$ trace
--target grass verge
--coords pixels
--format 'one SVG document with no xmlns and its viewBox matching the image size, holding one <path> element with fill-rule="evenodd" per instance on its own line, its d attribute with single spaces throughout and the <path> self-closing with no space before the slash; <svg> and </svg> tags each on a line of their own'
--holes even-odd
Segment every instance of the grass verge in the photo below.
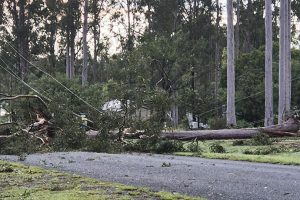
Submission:
<svg viewBox="0 0 300 200">
<path fill-rule="evenodd" d="M 300 165 L 300 142 L 299 138 L 293 139 L 280 138 L 276 138 L 276 141 L 269 145 L 258 145 L 254 146 L 249 144 L 250 141 L 245 140 L 241 142 L 241 145 L 236 145 L 236 140 L 211 141 L 199 142 L 199 148 L 202 151 L 196 152 L 178 152 L 174 153 L 175 155 L 186 156 L 196 156 L 204 158 L 215 159 L 223 159 L 240 161 L 244 161 L 266 163 L 278 164 L 289 165 Z M 216 143 L 224 147 L 225 151 L 224 153 L 215 153 L 211 151 L 210 147 Z M 188 143 L 184 145 L 186 146 L 190 145 L 192 143 Z"/>
<path fill-rule="evenodd" d="M 87 199 L 94 200 L 118 199 L 122 200 L 137 199 L 139 200 L 144 199 L 179 200 L 189 200 L 204 199 L 200 198 L 186 196 L 175 193 L 163 192 L 153 192 L 148 189 L 139 187 L 128 186 L 116 183 L 112 183 L 104 182 L 93 179 L 71 174 L 63 173 L 53 170 L 46 170 L 38 167 L 28 166 L 12 162 L 0 161 L 0 199 L 8 200 L 21 199 L 28 199 L 37 200 L 41 199 L 56 200 L 83 200 Z"/>
<path fill-rule="evenodd" d="M 240 161 L 247 161 L 251 162 L 268 163 L 276 164 L 291 165 L 300 165 L 300 153 L 290 153 L 292 154 L 286 153 L 282 153 L 271 155 L 247 155 L 240 153 L 207 153 L 197 154 L 190 152 L 176 152 L 175 155 L 186 156 L 196 156 L 204 158 L 213 159 L 222 159 Z"/>
</svg>

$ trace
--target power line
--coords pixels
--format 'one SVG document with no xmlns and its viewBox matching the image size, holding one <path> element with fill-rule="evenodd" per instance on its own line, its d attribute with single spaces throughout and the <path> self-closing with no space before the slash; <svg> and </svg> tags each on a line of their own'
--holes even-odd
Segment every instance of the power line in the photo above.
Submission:
<svg viewBox="0 0 300 200">
<path fill-rule="evenodd" d="M 264 93 L 264 91 L 260 91 L 256 93 L 255 94 L 244 97 L 245 98 L 238 99 L 235 101 L 236 103 L 242 101 L 253 97 L 262 94 L 260 93 Z M 206 114 L 219 109 L 223 107 L 224 106 L 219 106 L 214 108 L 199 114 L 199 116 L 202 116 Z M 294 81 L 300 79 L 300 77 L 298 77 L 293 79 L 290 81 Z M 279 86 L 274 85 L 273 88 L 277 88 Z"/>
<path fill-rule="evenodd" d="M 52 75 L 40 68 L 35 65 L 28 60 L 15 49 L 9 42 L 5 41 L 3 41 L 7 44 L 22 58 L 32 66 L 34 67 L 51 78 L 56 82 L 70 93 L 73 95 L 88 106 L 101 114 L 103 113 L 98 109 L 96 108 L 92 105 L 79 96 L 70 89 L 64 85 L 54 77 Z"/>
<path fill-rule="evenodd" d="M 0 66 L 0 67 L 12 76 L 14 77 L 21 82 L 26 86 L 39 95 L 44 98 L 48 100 L 48 101 L 52 101 L 51 100 L 43 95 L 38 91 L 31 86 L 20 78 L 15 74 L 14 73 L 10 71 L 6 68 L 1 65 Z M 0 59 L 2 60 L 1 57 Z"/>
<path fill-rule="evenodd" d="M 17 74 L 13 72 L 10 68 L 7 63 L 9 63 L 15 70 L 19 70 L 18 69 L 12 62 L 7 59 L 3 60 L 5 58 L 2 58 L 1 61 L 6 65 L 8 69 L 10 69 L 10 70 L 15 76 L 19 76 Z M 47 96 L 52 96 L 49 94 L 49 93 L 42 89 L 39 90 L 41 91 L 45 94 L 47 94 Z M 38 76 L 33 73 L 37 78 Z M 50 99 L 48 97 L 46 98 Z"/>
</svg>

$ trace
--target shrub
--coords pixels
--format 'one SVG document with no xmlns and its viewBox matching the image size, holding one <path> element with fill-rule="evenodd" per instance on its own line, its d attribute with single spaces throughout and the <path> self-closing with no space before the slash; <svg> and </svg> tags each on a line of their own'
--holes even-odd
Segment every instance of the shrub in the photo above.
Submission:
<svg viewBox="0 0 300 200">
<path fill-rule="evenodd" d="M 226 151 L 224 147 L 218 143 L 214 143 L 209 146 L 210 152 L 215 153 L 225 153 Z"/>
<path fill-rule="evenodd" d="M 247 149 L 243 151 L 244 154 L 255 155 L 266 155 L 274 153 L 279 153 L 285 150 L 283 149 L 278 148 L 271 146 L 270 146 L 266 148 L 258 148 L 253 150 Z"/>
<path fill-rule="evenodd" d="M 226 119 L 223 117 L 213 117 L 215 118 L 210 118 L 208 121 L 208 123 L 210 127 L 210 129 L 215 130 L 222 129 L 226 128 Z"/>
<path fill-rule="evenodd" d="M 169 153 L 179 151 L 183 151 L 184 147 L 183 149 L 183 143 L 178 141 L 173 141 L 165 140 L 167 141 L 163 141 L 159 142 L 155 151 L 157 153 Z"/>
<path fill-rule="evenodd" d="M 244 141 L 242 140 L 234 140 L 232 143 L 233 146 L 241 146 L 245 145 Z"/>
<path fill-rule="evenodd" d="M 199 147 L 199 143 L 197 142 L 191 142 L 193 143 L 189 143 L 187 147 L 187 150 L 191 152 L 201 153 L 202 151 L 203 150 Z"/>
<path fill-rule="evenodd" d="M 237 120 L 237 128 L 248 128 L 253 127 L 253 124 L 244 120 Z"/>
<path fill-rule="evenodd" d="M 272 143 L 272 141 L 269 136 L 263 133 L 259 133 L 257 134 L 252 138 L 251 139 L 250 144 L 255 146 L 266 145 L 271 145 Z"/>
</svg>

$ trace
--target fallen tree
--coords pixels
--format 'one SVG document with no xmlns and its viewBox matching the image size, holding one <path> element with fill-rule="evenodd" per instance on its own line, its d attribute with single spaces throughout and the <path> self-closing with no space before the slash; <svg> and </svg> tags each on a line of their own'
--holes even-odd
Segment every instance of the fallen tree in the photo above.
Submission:
<svg viewBox="0 0 300 200">
<path fill-rule="evenodd" d="M 161 139 L 184 140 L 209 140 L 232 139 L 246 139 L 251 138 L 255 136 L 260 133 L 265 133 L 271 137 L 294 136 L 300 136 L 297 132 L 299 131 L 300 127 L 300 123 L 297 117 L 291 117 L 284 124 L 269 127 L 255 128 L 233 129 L 211 130 L 170 131 L 162 131 L 160 135 Z M 26 133 L 30 136 L 38 139 L 43 143 L 41 145 L 48 144 L 50 139 L 54 137 L 54 133 L 59 130 L 50 122 L 50 118 L 43 112 L 43 109 L 32 108 L 32 110 L 36 115 L 35 122 L 29 125 L 22 128 L 17 129 L 16 133 L 7 132 L 8 129 L 6 127 L 16 125 L 20 128 L 20 125 L 12 123 L 8 123 L 0 124 L 0 128 L 6 128 L 6 130 L 2 131 L 0 129 L 0 139 L 11 138 L 19 135 L 20 132 Z M 111 138 L 115 138 L 121 134 L 123 138 L 127 138 L 129 139 L 151 137 L 151 135 L 147 134 L 140 130 L 138 131 L 131 128 L 126 128 L 122 130 L 124 131 L 112 132 L 110 133 Z M 30 98 L 37 99 L 47 110 L 47 105 L 41 97 L 34 95 L 20 95 L 14 96 L 4 95 L 0 93 L 0 96 L 5 96 L 2 98 L 0 98 L 0 103 L 3 101 L 11 101 L 24 98 L 29 100 Z M 87 139 L 94 139 L 100 133 L 96 130 L 91 130 L 86 132 Z M 80 117 L 79 115 L 76 117 Z"/>
<path fill-rule="evenodd" d="M 41 140 L 42 144 L 40 145 L 44 145 L 49 143 L 50 138 L 54 137 L 54 129 L 51 125 L 51 121 L 50 123 L 49 118 L 41 109 L 33 108 L 32 107 L 32 112 L 36 114 L 36 117 L 35 122 L 29 125 L 25 128 L 20 128 L 17 132 L 10 134 L 10 129 L 6 127 L 13 126 L 20 126 L 20 125 L 14 122 L 8 122 L 0 124 L 1 129 L 3 130 L 0 130 L 1 136 L 0 134 L 0 139 L 5 139 L 12 138 L 19 135 L 21 132 L 26 133 L 31 137 L 37 138 L 37 139 Z M 4 101 L 12 101 L 20 99 L 35 99 L 45 107 L 43 108 L 47 108 L 47 105 L 44 100 L 40 97 L 36 95 L 23 95 L 11 96 L 0 93 L 0 96 L 5 96 L 1 98 L 0 99 L 0 103 Z"/>
<path fill-rule="evenodd" d="M 184 140 L 211 140 L 232 139 L 246 139 L 251 138 L 255 136 L 260 133 L 265 133 L 271 137 L 294 136 L 300 136 L 297 132 L 299 131 L 300 125 L 299 120 L 294 117 L 287 119 L 287 121 L 281 125 L 272 126 L 268 127 L 256 128 L 232 129 L 211 130 L 177 131 L 166 131 L 162 132 L 161 136 L 163 139 Z"/>
</svg>

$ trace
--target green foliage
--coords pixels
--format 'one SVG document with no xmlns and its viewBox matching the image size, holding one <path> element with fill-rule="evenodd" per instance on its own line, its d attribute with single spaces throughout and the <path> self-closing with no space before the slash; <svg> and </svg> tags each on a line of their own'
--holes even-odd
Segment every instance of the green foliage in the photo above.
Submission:
<svg viewBox="0 0 300 200">
<path fill-rule="evenodd" d="M 269 146 L 265 148 L 260 147 L 262 148 L 257 148 L 253 150 L 247 149 L 243 151 L 244 154 L 257 155 L 265 155 L 277 153 L 283 152 L 284 150 L 280 148 L 272 146 Z"/>
<path fill-rule="evenodd" d="M 159 118 L 152 116 L 149 120 L 145 121 L 143 126 L 145 129 L 144 135 L 143 138 L 135 142 L 127 144 L 125 147 L 125 150 L 130 151 L 150 152 L 156 152 L 159 145 L 162 141 L 159 136 L 161 132 L 162 128 L 162 124 L 159 122 L 160 120 Z"/>
<path fill-rule="evenodd" d="M 253 123 L 249 122 L 245 120 L 241 119 L 242 120 L 237 120 L 237 128 L 249 128 L 253 127 Z"/>
<path fill-rule="evenodd" d="M 259 50 L 254 50 L 247 54 L 243 54 L 236 62 L 236 72 L 237 76 L 236 81 L 236 99 L 244 99 L 242 100 L 236 102 L 236 111 L 239 119 L 242 119 L 249 122 L 254 122 L 258 119 L 264 119 L 264 96 L 262 95 L 264 90 L 264 48 L 257 49 Z"/>
<path fill-rule="evenodd" d="M 245 145 L 245 141 L 243 140 L 235 140 L 232 142 L 232 146 L 241 146 Z"/>
<path fill-rule="evenodd" d="M 5 139 L 1 139 L 0 144 L 1 148 L 0 149 L 0 154 L 17 155 L 21 155 L 24 153 L 33 153 L 41 149 L 39 147 L 40 143 L 38 139 L 32 138 L 29 137 L 28 134 L 24 134 L 22 133 L 12 139 L 12 138 Z"/>
<path fill-rule="evenodd" d="M 251 139 L 250 144 L 255 145 L 253 146 L 266 145 L 271 145 L 272 143 L 272 141 L 268 135 L 263 133 L 259 133 L 257 134 L 252 138 Z"/>
<path fill-rule="evenodd" d="M 214 118 L 210 118 L 208 121 L 208 124 L 211 130 L 212 128 L 212 130 L 225 129 L 226 127 L 226 119 L 223 117 L 212 117 Z"/>
<path fill-rule="evenodd" d="M 14 171 L 13 167 L 7 163 L 1 163 L 0 166 L 0 173 L 9 173 Z"/>
<path fill-rule="evenodd" d="M 210 145 L 209 148 L 210 152 L 215 153 L 225 153 L 226 152 L 225 148 L 220 144 L 218 143 L 214 143 Z"/>
<path fill-rule="evenodd" d="M 173 141 L 165 140 L 167 141 L 163 141 L 159 142 L 157 148 L 156 147 L 155 152 L 160 154 L 165 153 L 169 153 L 183 151 L 184 147 L 183 149 L 183 143 L 178 141 Z"/>
<path fill-rule="evenodd" d="M 200 147 L 198 142 L 196 141 L 197 142 L 192 142 L 187 145 L 187 150 L 190 152 L 201 153 L 202 151 L 201 147 Z"/>
</svg>

